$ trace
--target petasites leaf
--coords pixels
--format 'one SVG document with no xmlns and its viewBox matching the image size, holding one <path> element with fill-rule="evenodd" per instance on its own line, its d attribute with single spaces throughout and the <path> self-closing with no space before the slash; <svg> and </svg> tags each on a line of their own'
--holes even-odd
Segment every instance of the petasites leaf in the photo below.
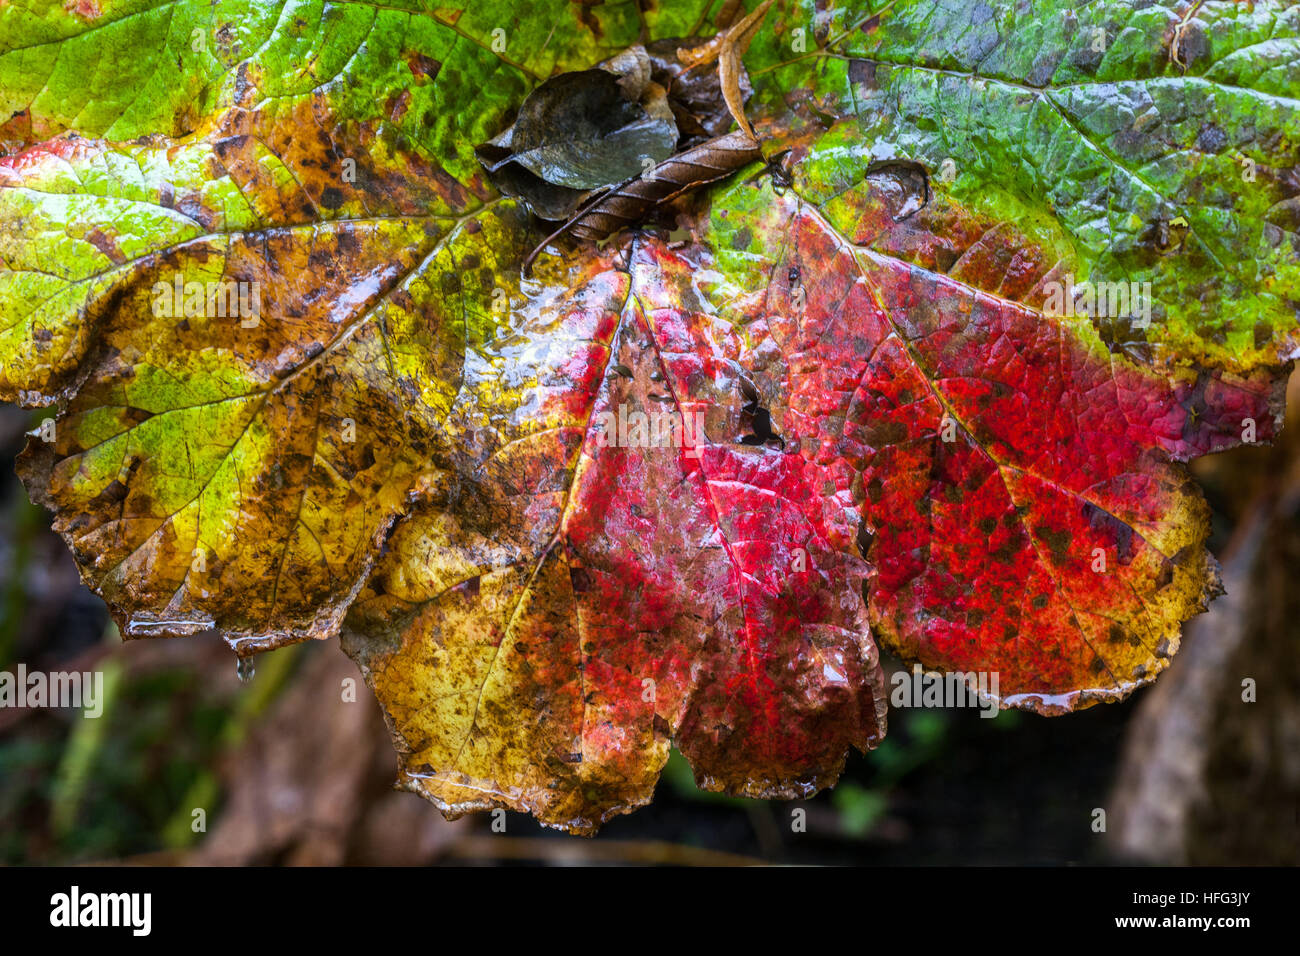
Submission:
<svg viewBox="0 0 1300 956">
<path fill-rule="evenodd" d="M 18 467 L 129 637 L 217 630 L 242 654 L 338 633 L 383 705 L 400 759 L 400 781 L 452 814 L 488 806 L 528 810 L 546 824 L 584 833 L 649 800 L 672 745 L 682 750 L 705 788 L 755 796 L 803 796 L 836 780 L 850 747 L 869 749 L 884 735 L 887 691 L 873 636 L 908 664 L 985 676 L 997 703 L 1052 714 L 1122 697 L 1156 677 L 1177 650 L 1181 625 L 1218 591 L 1205 504 L 1182 463 L 1239 443 L 1271 440 L 1281 423 L 1281 384 L 1299 347 L 1300 12 L 1280 2 L 801 2 L 773 5 L 744 55 L 762 157 L 665 203 L 621 203 L 627 228 L 574 229 L 521 268 L 548 231 L 490 184 L 474 150 L 509 128 L 531 90 L 641 45 L 658 56 L 718 34 L 711 4 L 294 3 L 287 7 L 203 0 L 1 5 L 0 12 L 0 396 L 48 412 Z M 730 121 L 699 103 L 700 129 L 681 132 L 693 148 Z"/>
</svg>

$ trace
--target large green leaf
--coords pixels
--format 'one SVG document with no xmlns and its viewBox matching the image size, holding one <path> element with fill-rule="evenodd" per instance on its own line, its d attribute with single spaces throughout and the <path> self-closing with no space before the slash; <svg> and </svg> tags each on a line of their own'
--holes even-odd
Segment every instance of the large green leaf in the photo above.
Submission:
<svg viewBox="0 0 1300 956">
<path fill-rule="evenodd" d="M 639 4 L 171 3 L 6 3 L 0 18 L 0 396 L 56 410 L 19 468 L 130 637 L 219 629 L 241 653 L 341 632 L 385 707 L 402 762 L 402 782 L 450 811 L 509 805 L 580 833 L 647 800 L 673 741 L 706 787 L 759 796 L 804 794 L 834 781 L 850 745 L 868 749 L 885 732 L 883 677 L 869 630 L 905 659 L 956 672 L 998 672 L 995 702 L 1053 713 L 1121 697 L 1154 678 L 1177 649 L 1180 625 L 1217 591 L 1204 505 L 1181 461 L 1276 433 L 1282 375 L 1298 348 L 1297 10 L 1280 4 L 987 2 L 777 3 L 744 59 L 755 91 L 749 107 L 767 159 L 675 205 L 677 232 L 629 230 L 603 245 L 553 244 L 526 276 L 520 264 L 546 233 L 487 182 L 473 148 L 507 128 L 527 93 L 550 75 L 588 68 L 640 40 L 714 33 L 715 3 Z M 1150 282 L 1152 315 L 1055 314 L 1054 289 Z M 666 442 L 627 439 L 636 414 L 667 414 L 680 430 Z"/>
</svg>

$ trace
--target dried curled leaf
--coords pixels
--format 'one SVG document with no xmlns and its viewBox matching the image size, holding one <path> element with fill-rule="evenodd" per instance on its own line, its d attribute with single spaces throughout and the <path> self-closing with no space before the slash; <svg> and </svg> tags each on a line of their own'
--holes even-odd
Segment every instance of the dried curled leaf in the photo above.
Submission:
<svg viewBox="0 0 1300 956">
<path fill-rule="evenodd" d="M 575 189 L 549 182 L 522 165 L 512 162 L 510 150 L 495 140 L 475 146 L 475 154 L 483 164 L 493 185 L 505 196 L 523 200 L 534 214 L 544 220 L 559 221 L 568 219 L 589 199 L 592 190 Z"/>
<path fill-rule="evenodd" d="M 493 183 L 507 195 L 525 200 L 535 214 L 547 220 L 571 220 L 581 206 L 584 222 L 570 221 L 563 231 L 601 240 L 616 228 L 636 222 L 624 217 L 637 207 L 643 215 L 656 206 L 734 169 L 725 165 L 732 141 L 723 135 L 735 118 L 758 155 L 752 132 L 742 110 L 750 91 L 735 39 L 721 45 L 725 60 L 716 72 L 684 67 L 683 59 L 700 68 L 717 57 L 679 38 L 652 42 L 650 54 L 640 43 L 600 64 L 600 69 L 561 74 L 543 83 L 528 96 L 512 126 L 475 150 Z M 657 188 L 626 189 L 637 178 L 664 180 L 678 187 L 669 193 Z M 601 220 L 610 224 L 604 232 L 595 224 Z M 758 21 L 748 19 L 747 31 Z"/>
<path fill-rule="evenodd" d="M 719 72 L 713 64 L 703 64 L 687 67 L 680 61 L 679 51 L 700 46 L 700 38 L 671 38 L 650 43 L 646 48 L 652 67 L 652 78 L 667 89 L 670 103 L 682 135 L 681 147 L 688 148 L 703 140 L 722 136 L 730 130 L 735 120 L 723 91 Z M 742 62 L 737 80 L 739 96 L 742 104 L 752 95 L 752 87 Z"/>
<path fill-rule="evenodd" d="M 671 157 L 645 174 L 599 194 L 580 209 L 558 230 L 533 251 L 523 264 L 526 271 L 530 267 L 534 258 L 549 242 L 567 234 L 582 240 L 600 241 L 620 230 L 640 223 L 654 210 L 675 200 L 689 191 L 719 180 L 761 157 L 760 147 L 748 134 L 738 131 L 708 141 Z"/>
<path fill-rule="evenodd" d="M 599 69 L 564 73 L 541 84 L 526 99 L 513 126 L 494 145 L 509 149 L 509 156 L 487 167 L 491 173 L 507 163 L 517 163 L 549 183 L 580 190 L 602 187 L 640 173 L 647 161 L 657 162 L 669 157 L 677 145 L 678 133 L 665 91 L 656 84 L 643 83 L 635 89 L 640 99 L 628 99 L 623 83 L 611 72 Z"/>
<path fill-rule="evenodd" d="M 744 97 L 741 81 L 748 78 L 740 61 L 771 5 L 773 0 L 764 0 L 757 8 L 733 25 L 721 31 L 715 38 L 696 48 L 678 50 L 678 59 L 687 67 L 696 67 L 717 60 L 719 85 L 728 110 L 744 134 L 751 140 L 755 139 L 754 132 L 744 112 Z"/>
</svg>

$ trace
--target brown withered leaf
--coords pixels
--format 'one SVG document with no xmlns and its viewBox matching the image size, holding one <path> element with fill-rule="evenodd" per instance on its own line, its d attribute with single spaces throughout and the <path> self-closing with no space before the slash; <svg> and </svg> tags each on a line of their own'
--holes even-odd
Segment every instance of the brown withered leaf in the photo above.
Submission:
<svg viewBox="0 0 1300 956">
<path fill-rule="evenodd" d="M 475 146 L 475 153 L 486 170 L 493 185 L 505 196 L 524 200 L 534 214 L 547 221 L 560 221 L 572 216 L 590 196 L 590 191 L 572 188 L 549 182 L 522 165 L 508 161 L 511 155 L 510 150 L 499 142 L 503 137 Z"/>
<path fill-rule="evenodd" d="M 510 156 L 487 168 L 490 174 L 507 164 L 517 163 L 548 182 L 574 189 L 591 189 L 607 186 L 641 172 L 648 160 L 658 162 L 668 157 L 676 147 L 678 131 L 662 87 L 646 82 L 640 100 L 628 100 L 620 78 L 607 70 L 595 69 L 561 74 L 542 83 L 525 100 L 507 138 L 499 143 L 510 150 Z"/>
<path fill-rule="evenodd" d="M 744 99 L 740 82 L 745 73 L 741 60 L 772 4 L 772 0 L 766 0 L 741 20 L 698 47 L 678 50 L 678 59 L 687 67 L 697 67 L 717 60 L 719 84 L 728 110 L 743 132 L 753 139 L 755 134 L 744 112 Z"/>
<path fill-rule="evenodd" d="M 735 131 L 680 153 L 657 165 L 648 173 L 597 196 L 533 251 L 523 264 L 526 271 L 541 250 L 560 236 L 571 235 L 581 240 L 600 241 L 620 229 L 644 220 L 653 210 L 674 200 L 690 190 L 718 180 L 762 156 L 758 143 L 742 131 Z"/>
<path fill-rule="evenodd" d="M 707 139 L 724 135 L 732 126 L 734 119 L 723 95 L 718 71 L 708 64 L 688 68 L 678 57 L 679 50 L 695 48 L 706 42 L 704 37 L 663 39 L 650 44 L 645 48 L 650 58 L 653 80 L 664 86 L 680 132 L 679 147 L 685 150 Z M 742 64 L 737 80 L 742 101 L 747 101 L 752 94 L 752 86 Z"/>
</svg>

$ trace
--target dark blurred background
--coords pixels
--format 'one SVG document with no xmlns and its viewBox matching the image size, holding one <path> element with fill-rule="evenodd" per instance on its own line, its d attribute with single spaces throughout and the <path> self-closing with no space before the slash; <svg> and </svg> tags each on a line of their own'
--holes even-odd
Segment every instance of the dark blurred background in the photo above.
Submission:
<svg viewBox="0 0 1300 956">
<path fill-rule="evenodd" d="M 888 739 L 875 753 L 852 755 L 839 786 L 800 803 L 737 800 L 699 792 L 683 759 L 674 752 L 652 805 L 609 823 L 593 841 L 545 831 L 527 816 L 508 814 L 504 833 L 494 833 L 485 814 L 449 823 L 419 797 L 391 790 L 396 763 L 375 701 L 335 642 L 298 646 L 261 656 L 251 681 L 238 680 L 233 654 L 215 637 L 121 643 L 101 601 L 80 584 L 72 558 L 13 475 L 13 461 L 34 421 L 30 412 L 0 410 L 0 670 L 103 671 L 107 703 L 97 721 L 70 710 L 0 708 L 0 864 L 132 863 L 481 865 L 608 863 L 1044 864 L 1122 862 L 1300 864 L 1300 429 L 1292 425 L 1276 447 L 1243 447 L 1192 466 L 1215 512 L 1211 549 L 1221 558 L 1229 594 L 1185 628 L 1184 646 L 1162 678 L 1127 701 L 1053 719 L 1010 711 L 988 720 L 973 709 L 892 709 Z M 1300 422 L 1300 379 L 1292 376 L 1288 421 Z M 356 678 L 357 702 L 343 702 L 340 687 L 346 677 Z M 1246 679 L 1255 681 L 1255 701 L 1241 700 Z"/>
</svg>

